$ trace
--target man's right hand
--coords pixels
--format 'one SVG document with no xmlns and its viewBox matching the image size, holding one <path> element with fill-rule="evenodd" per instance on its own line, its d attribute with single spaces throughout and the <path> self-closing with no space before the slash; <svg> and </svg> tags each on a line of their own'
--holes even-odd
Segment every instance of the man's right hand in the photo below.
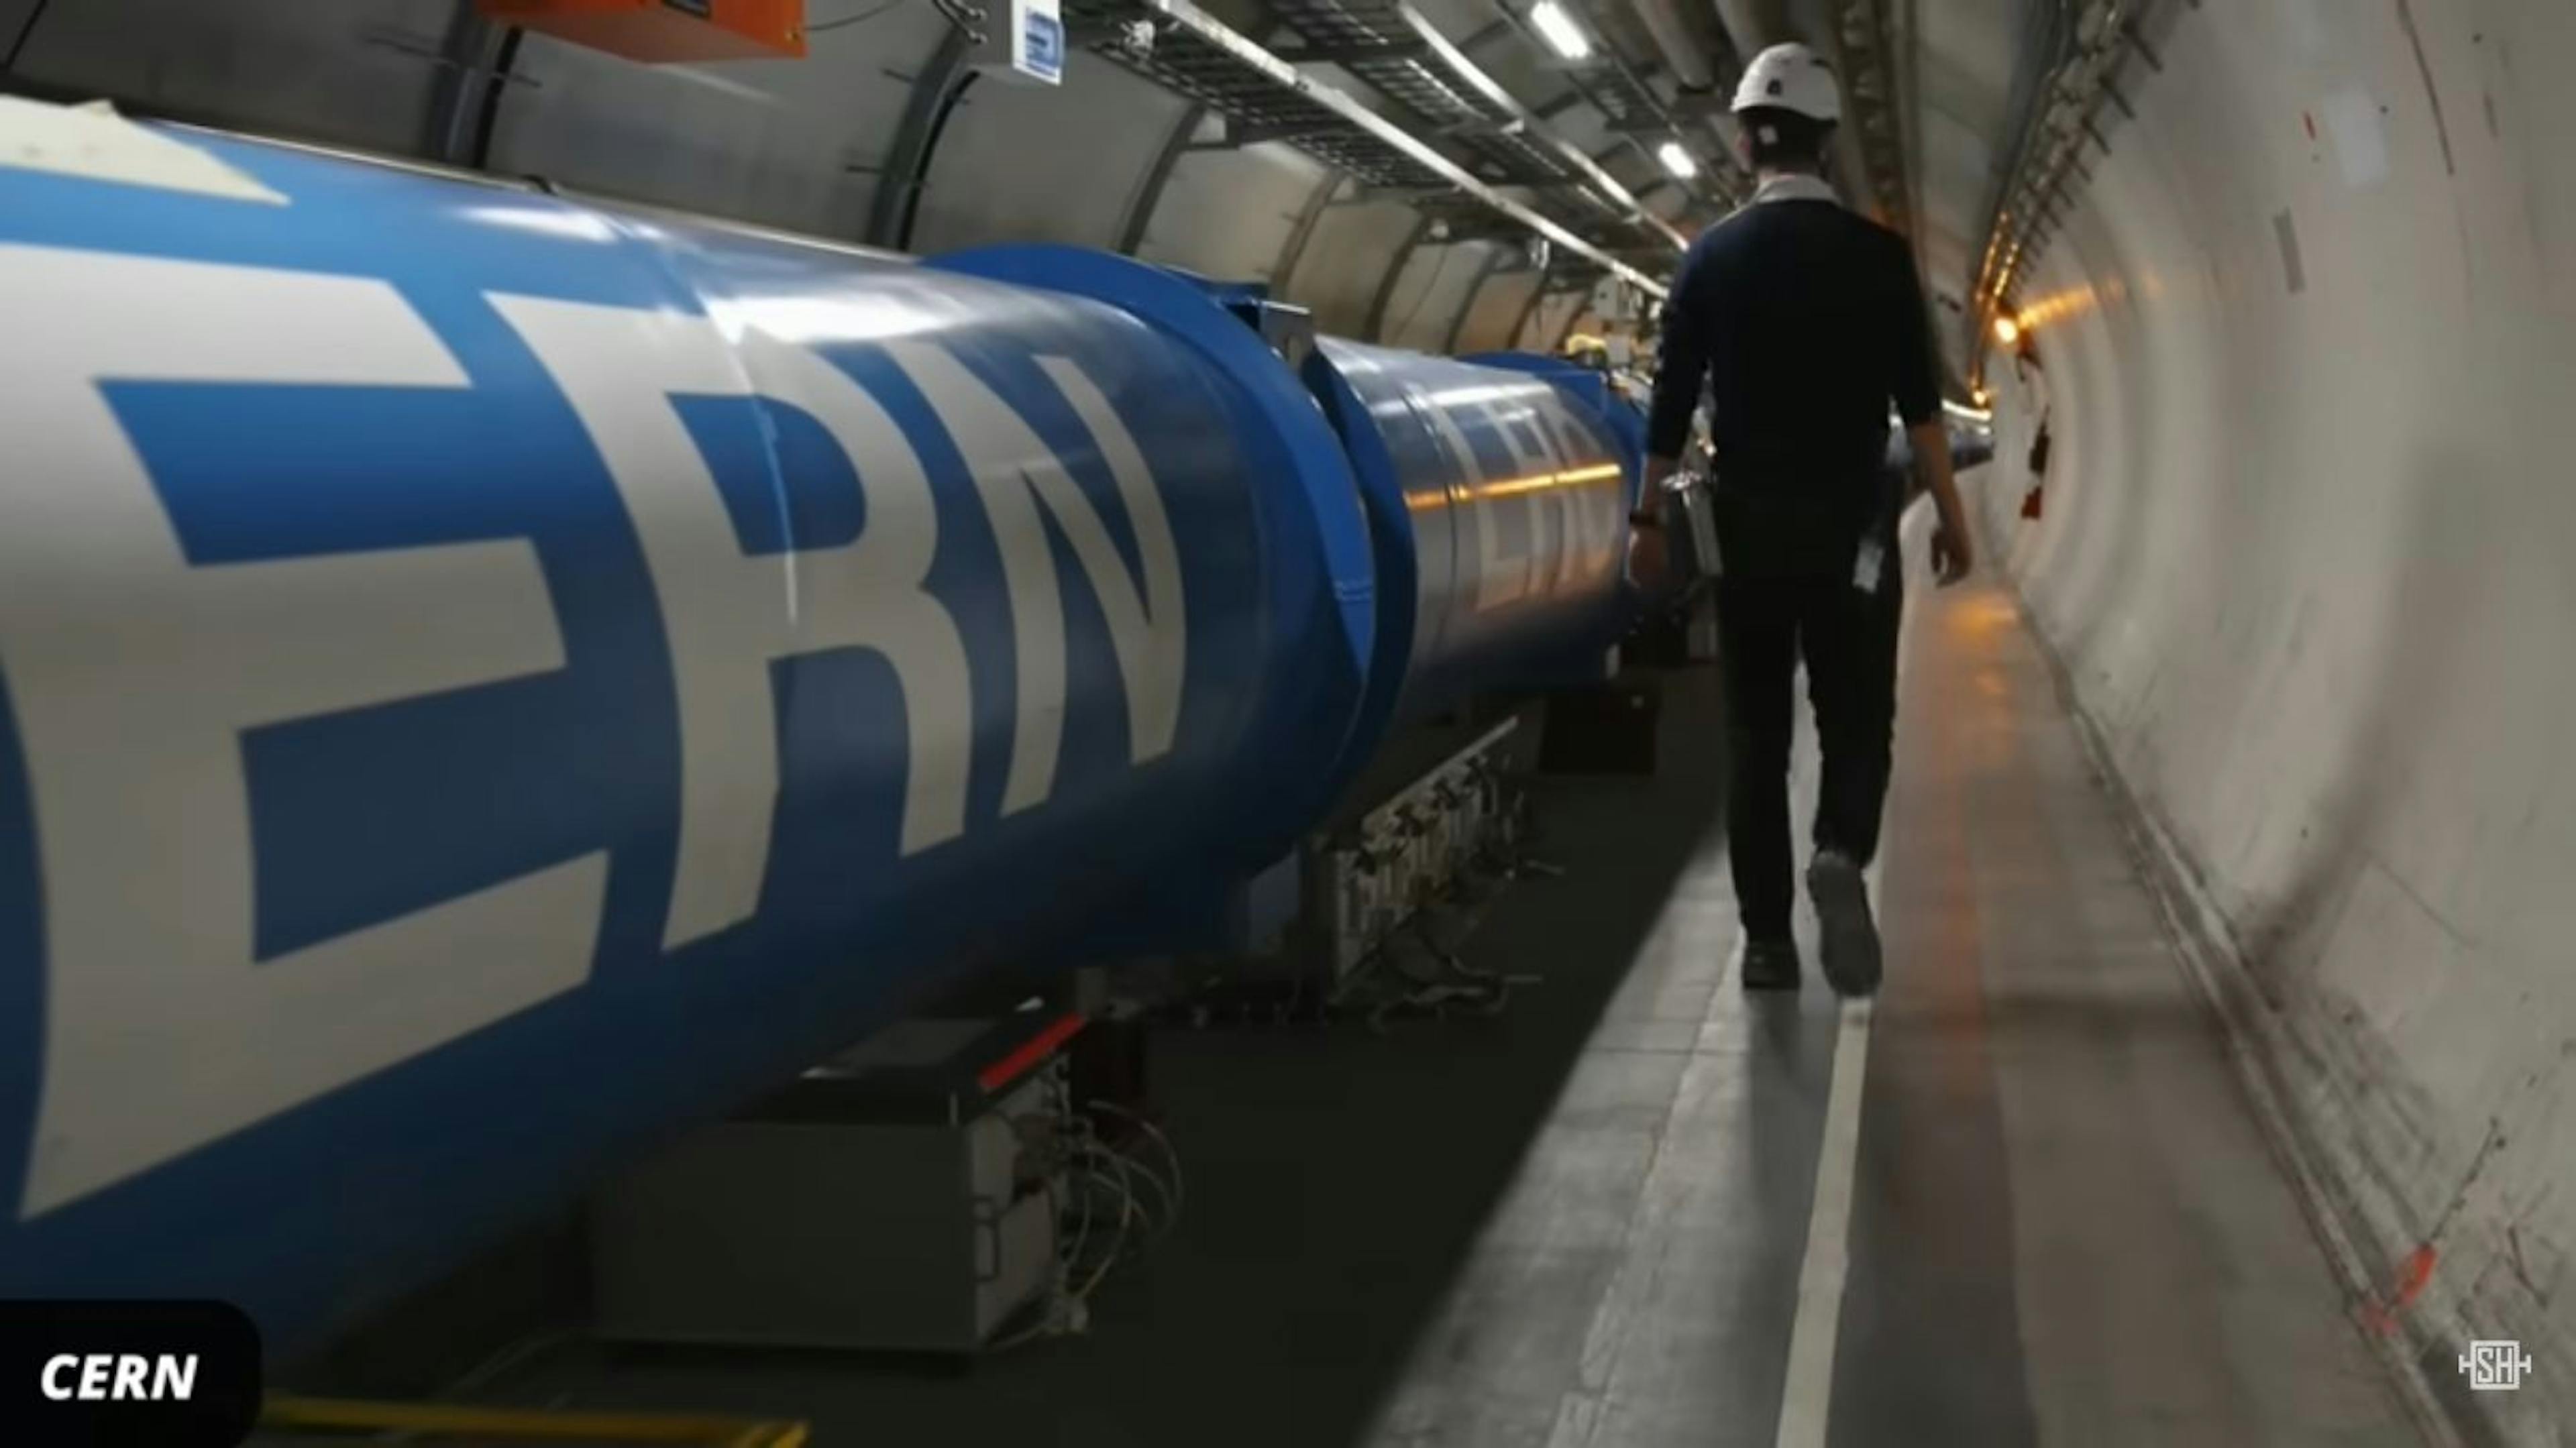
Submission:
<svg viewBox="0 0 2576 1448">
<path fill-rule="evenodd" d="M 1973 548 L 1964 529 L 1954 529 L 1945 523 L 1936 526 L 1931 542 L 1931 553 L 1937 586 L 1946 588 L 1964 580 L 1974 567 Z"/>
<path fill-rule="evenodd" d="M 1947 588 L 1966 578 L 1973 567 L 1974 555 L 1966 522 L 1966 508 L 1955 483 L 1947 428 L 1938 416 L 1908 428 L 1917 473 L 1934 500 L 1939 520 L 1932 542 L 1932 560 L 1938 585 Z"/>
</svg>

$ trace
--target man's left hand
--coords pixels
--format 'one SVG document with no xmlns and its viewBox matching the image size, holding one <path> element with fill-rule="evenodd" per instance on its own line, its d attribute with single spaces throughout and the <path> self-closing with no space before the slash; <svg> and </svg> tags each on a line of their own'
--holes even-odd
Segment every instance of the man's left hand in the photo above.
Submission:
<svg viewBox="0 0 2576 1448">
<path fill-rule="evenodd" d="M 1627 564 L 1628 579 L 1638 588 L 1650 590 L 1660 587 L 1666 582 L 1670 567 L 1669 549 L 1663 528 L 1631 525 Z"/>
</svg>

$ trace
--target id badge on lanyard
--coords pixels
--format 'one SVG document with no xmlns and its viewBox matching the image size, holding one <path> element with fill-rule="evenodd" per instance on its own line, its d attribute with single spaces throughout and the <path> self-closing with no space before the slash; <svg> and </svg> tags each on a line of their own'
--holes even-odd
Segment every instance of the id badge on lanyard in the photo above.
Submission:
<svg viewBox="0 0 2576 1448">
<path fill-rule="evenodd" d="M 1885 541 L 1874 530 L 1862 538 L 1857 549 L 1853 577 L 1853 587 L 1865 595 L 1874 596 L 1881 587 L 1886 550 Z"/>
<path fill-rule="evenodd" d="M 1884 584 L 1885 566 L 1903 511 L 1903 500 L 1901 494 L 1888 500 L 1884 509 L 1864 532 L 1856 548 L 1852 582 L 1855 589 L 1866 596 L 1875 596 Z"/>
</svg>

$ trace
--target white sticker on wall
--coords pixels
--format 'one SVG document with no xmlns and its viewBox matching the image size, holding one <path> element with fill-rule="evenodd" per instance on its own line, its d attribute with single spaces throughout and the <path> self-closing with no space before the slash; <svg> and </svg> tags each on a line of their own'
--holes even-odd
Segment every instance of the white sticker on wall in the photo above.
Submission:
<svg viewBox="0 0 2576 1448">
<path fill-rule="evenodd" d="M 2361 88 L 2350 88 L 2327 95 L 2321 105 L 2321 123 L 2331 141 L 2345 183 L 2353 188 L 2375 187 L 2389 173 L 2389 154 L 2383 119 L 2377 98 Z"/>
</svg>

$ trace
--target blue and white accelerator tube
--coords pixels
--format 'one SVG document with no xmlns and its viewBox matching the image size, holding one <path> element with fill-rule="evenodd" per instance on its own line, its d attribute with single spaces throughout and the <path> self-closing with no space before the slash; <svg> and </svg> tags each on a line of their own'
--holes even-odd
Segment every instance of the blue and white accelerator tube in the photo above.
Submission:
<svg viewBox="0 0 2576 1448">
<path fill-rule="evenodd" d="M 1114 257 L 1062 248 L 997 249 L 922 264 L 311 151 L 1 100 L 0 384 L 0 1295 L 220 1295 L 299 1342 L 436 1270 L 660 1133 L 712 1114 L 843 1046 L 943 980 L 1050 954 L 1142 893 L 1217 884 L 1277 857 L 1404 708 L 1537 676 L 1614 635 L 1631 469 L 1577 383 L 1328 341 L 1302 378 L 1203 283 Z"/>
</svg>

